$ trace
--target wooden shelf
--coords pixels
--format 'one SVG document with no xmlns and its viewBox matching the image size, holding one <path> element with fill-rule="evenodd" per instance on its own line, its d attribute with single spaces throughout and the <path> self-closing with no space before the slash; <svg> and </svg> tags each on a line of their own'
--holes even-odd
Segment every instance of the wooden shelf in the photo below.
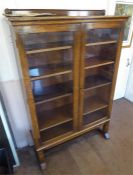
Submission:
<svg viewBox="0 0 133 175">
<path fill-rule="evenodd" d="M 38 102 L 35 102 L 36 105 L 42 104 L 47 102 L 54 101 L 54 100 L 58 100 L 59 99 L 67 97 L 72 96 L 72 93 L 67 93 L 63 95 L 56 96 L 48 99 L 44 99 L 45 97 L 44 97 L 43 98 L 41 97 L 42 100 L 38 101 Z M 44 100 L 43 99 L 44 99 Z"/>
<path fill-rule="evenodd" d="M 105 111 L 102 109 L 103 110 L 99 110 L 84 116 L 83 120 L 83 124 L 86 125 L 90 124 L 94 122 L 98 122 L 96 121 L 100 120 L 104 118 L 107 118 Z"/>
<path fill-rule="evenodd" d="M 70 63 L 67 63 L 63 64 L 52 64 L 44 66 L 32 67 L 30 68 L 29 73 L 32 81 L 35 80 L 44 79 L 42 78 L 47 78 L 55 76 L 67 74 L 72 72 L 72 65 Z M 35 69 L 35 74 L 34 72 Z M 37 70 L 37 75 L 36 73 Z"/>
<path fill-rule="evenodd" d="M 110 40 L 112 41 L 108 41 L 98 42 L 92 43 L 88 43 L 84 46 L 92 46 L 101 45 L 112 44 L 117 43 L 117 40 Z"/>
<path fill-rule="evenodd" d="M 72 47 L 72 42 L 64 42 L 66 43 L 62 42 L 51 42 L 49 43 L 43 43 L 28 45 L 26 47 L 26 54 L 33 54 L 45 52 L 54 51 L 60 50 L 71 49 Z"/>
<path fill-rule="evenodd" d="M 48 102 L 59 99 L 70 96 L 72 96 L 72 89 L 73 91 L 72 83 L 73 83 L 72 81 L 68 81 L 68 82 L 61 83 L 45 87 L 42 88 L 41 95 L 39 95 L 41 94 L 37 95 L 38 93 L 38 89 L 36 89 L 38 88 L 34 89 L 34 96 L 36 105 L 42 104 L 43 103 Z M 39 92 L 40 94 L 40 90 L 39 88 Z"/>
<path fill-rule="evenodd" d="M 108 104 L 98 97 L 97 96 L 94 96 L 90 97 L 84 100 L 84 111 L 83 115 L 86 115 L 90 113 L 104 108 L 108 106 Z"/>
<path fill-rule="evenodd" d="M 40 131 L 44 131 L 54 127 L 60 125 L 69 121 L 72 121 L 72 116 L 73 118 L 72 111 L 72 103 L 71 105 L 67 105 L 59 108 L 56 108 L 52 110 L 43 111 L 40 115 L 38 113 L 38 119 Z"/>
<path fill-rule="evenodd" d="M 70 121 L 66 122 L 68 123 L 64 123 L 60 125 L 54 127 L 44 131 L 45 132 L 41 132 L 41 136 L 42 140 L 43 140 L 47 141 L 55 138 L 59 136 L 67 133 L 73 130 L 72 126 L 72 122 Z"/>
<path fill-rule="evenodd" d="M 53 51 L 61 50 L 68 49 L 72 48 L 72 46 L 62 46 L 60 47 L 48 48 L 44 49 L 40 49 L 28 51 L 27 50 L 26 54 L 31 54 L 40 53 L 44 52 Z"/>
<path fill-rule="evenodd" d="M 33 81 L 42 79 L 47 78 L 49 78 L 55 76 L 67 74 L 72 73 L 72 71 L 70 70 L 66 71 L 63 71 L 55 73 L 47 74 L 49 75 L 44 75 L 32 78 L 30 79 Z"/>
<path fill-rule="evenodd" d="M 105 59 L 91 58 L 90 58 L 86 59 L 86 61 L 85 68 L 83 69 L 95 68 L 98 67 L 106 65 L 114 64 L 114 61 L 113 60 Z"/>
<path fill-rule="evenodd" d="M 84 89 L 85 91 L 88 90 L 100 87 L 111 84 L 111 81 L 103 76 L 99 75 L 95 75 L 87 77 L 85 79 L 85 88 Z"/>
</svg>

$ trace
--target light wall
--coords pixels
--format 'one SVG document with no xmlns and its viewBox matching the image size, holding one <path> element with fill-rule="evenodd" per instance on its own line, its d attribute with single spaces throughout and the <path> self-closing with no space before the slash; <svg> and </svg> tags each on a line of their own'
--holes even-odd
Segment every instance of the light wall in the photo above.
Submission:
<svg viewBox="0 0 133 175">
<path fill-rule="evenodd" d="M 117 79 L 115 91 L 114 98 L 114 100 L 124 97 L 125 97 L 125 93 L 127 88 L 127 84 L 129 77 L 130 65 L 128 65 L 128 61 L 129 62 L 131 63 L 133 58 L 133 43 L 132 41 L 132 46 L 128 48 L 122 48 L 122 50 L 120 60 L 119 66 Z M 109 0 L 108 3 L 107 14 L 109 15 L 113 15 L 115 12 L 115 2 L 119 0 Z M 125 2 L 132 2 L 133 4 L 133 0 L 125 0 Z"/>
<path fill-rule="evenodd" d="M 132 61 L 129 62 L 130 65 L 131 63 L 130 71 L 129 69 L 129 74 L 127 84 L 125 94 L 125 98 L 132 102 L 133 102 L 133 41 L 131 47 L 132 55 L 131 53 L 132 57 Z"/>
<path fill-rule="evenodd" d="M 87 0 L 70 0 L 72 1 L 66 0 L 50 0 L 46 1 L 38 0 L 30 0 L 26 1 L 26 0 L 21 1 L 17 0 L 5 0 L 1 2 L 0 7 L 0 36 L 1 40 L 0 49 L 1 56 L 0 57 L 0 90 L 2 91 L 7 108 L 9 118 L 13 131 L 17 145 L 17 147 L 22 147 L 32 143 L 31 138 L 29 133 L 30 125 L 29 118 L 29 114 L 27 108 L 24 92 L 23 92 L 21 84 L 21 80 L 20 76 L 18 72 L 17 63 L 14 53 L 13 43 L 10 31 L 7 22 L 2 14 L 5 8 L 31 8 L 29 9 L 33 8 L 64 9 L 104 9 L 109 10 L 109 7 L 112 7 L 111 4 L 112 4 L 112 0 L 111 1 L 107 0 L 101 0 L 103 1 L 95 0 L 91 1 Z M 109 5 L 110 1 L 111 3 L 110 6 Z"/>
</svg>

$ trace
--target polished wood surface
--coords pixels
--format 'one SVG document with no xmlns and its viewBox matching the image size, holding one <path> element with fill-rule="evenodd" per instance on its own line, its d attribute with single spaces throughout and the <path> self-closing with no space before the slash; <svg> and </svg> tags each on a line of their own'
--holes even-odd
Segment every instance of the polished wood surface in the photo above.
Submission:
<svg viewBox="0 0 133 175">
<path fill-rule="evenodd" d="M 5 9 L 5 14 L 8 15 L 17 15 L 21 14 L 22 15 L 32 13 L 49 13 L 50 16 L 50 12 L 52 16 L 52 13 L 55 17 L 55 15 L 58 16 L 87 16 L 98 15 L 96 16 L 100 15 L 98 16 L 103 15 L 105 15 L 105 10 L 77 10 L 67 9 L 69 10 L 65 9 Z"/>
<path fill-rule="evenodd" d="M 23 15 L 20 19 L 19 14 L 21 10 L 8 10 L 6 15 L 7 15 L 15 30 L 17 38 L 17 46 L 19 49 L 21 63 L 28 100 L 31 115 L 33 135 L 37 152 L 42 168 L 44 167 L 44 158 L 43 150 L 46 150 L 76 137 L 100 126 L 103 126 L 103 133 L 106 134 L 108 130 L 112 106 L 112 102 L 118 66 L 122 41 L 123 29 L 127 17 L 87 16 L 69 16 L 68 11 L 60 11 L 59 16 L 48 15 L 40 14 L 41 10 L 37 12 L 41 15 L 39 16 L 24 16 L 28 11 L 32 14 L 34 10 L 22 10 Z M 90 11 L 90 14 L 96 14 L 96 11 Z M 64 17 L 62 13 L 68 13 Z M 49 13 L 53 13 L 53 11 L 49 11 Z M 76 10 L 74 14 L 78 14 Z M 97 15 L 99 15 L 99 11 L 97 11 Z M 85 10 L 84 13 L 88 13 Z"/>
</svg>

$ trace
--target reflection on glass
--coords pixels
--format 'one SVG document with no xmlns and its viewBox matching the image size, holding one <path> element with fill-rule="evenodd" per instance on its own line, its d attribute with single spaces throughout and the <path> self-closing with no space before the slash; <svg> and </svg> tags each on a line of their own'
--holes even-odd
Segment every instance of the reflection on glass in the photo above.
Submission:
<svg viewBox="0 0 133 175">
<path fill-rule="evenodd" d="M 24 34 L 21 36 L 24 42 L 24 45 L 27 51 L 38 49 L 42 49 L 46 48 L 57 47 L 61 46 L 72 45 L 73 43 L 73 32 L 47 32 L 45 33 L 32 33 Z"/>
<path fill-rule="evenodd" d="M 117 44 L 108 44 L 104 45 L 90 46 L 88 46 L 86 47 L 85 60 L 85 66 L 92 66 L 97 64 L 101 64 L 105 62 L 107 62 L 107 63 L 111 61 L 114 61 L 116 56 L 116 54 Z"/>
<path fill-rule="evenodd" d="M 67 49 L 65 50 L 55 51 L 40 53 L 32 54 L 27 56 L 28 59 L 27 59 L 29 67 L 29 74 L 31 77 L 35 77 L 45 75 L 49 75 L 51 74 L 63 72 L 72 70 L 73 63 L 72 56 L 73 58 L 72 49 Z"/>
<path fill-rule="evenodd" d="M 118 40 L 118 38 L 119 30 L 117 29 L 92 29 L 88 31 L 87 34 L 87 38 L 86 42 L 89 43 L 101 42 L 105 41 L 109 41 Z"/>
</svg>

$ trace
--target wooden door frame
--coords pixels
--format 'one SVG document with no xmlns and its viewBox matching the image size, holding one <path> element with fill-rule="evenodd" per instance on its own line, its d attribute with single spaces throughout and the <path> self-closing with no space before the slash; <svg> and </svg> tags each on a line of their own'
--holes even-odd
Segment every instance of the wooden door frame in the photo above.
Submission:
<svg viewBox="0 0 133 175">
<path fill-rule="evenodd" d="M 51 24 L 47 25 L 43 24 L 44 25 L 27 26 L 17 26 L 15 27 L 16 35 L 16 46 L 17 46 L 20 57 L 21 66 L 23 75 L 23 80 L 26 91 L 27 96 L 27 100 L 31 116 L 32 128 L 34 128 L 32 131 L 33 136 L 36 147 L 38 148 L 41 143 L 41 141 L 39 127 L 37 120 L 37 116 L 36 112 L 34 99 L 31 85 L 31 81 L 28 72 L 28 65 L 27 56 L 24 48 L 24 44 L 21 38 L 20 39 L 20 34 L 27 33 L 54 32 L 60 32 L 73 31 L 74 33 L 73 38 L 74 44 L 72 48 L 73 50 L 73 130 L 76 131 L 78 127 L 78 102 L 79 98 L 78 94 L 79 90 L 79 77 L 78 79 L 79 73 L 79 68 L 80 48 L 80 24 Z"/>
<path fill-rule="evenodd" d="M 91 21 L 87 23 L 82 23 L 81 26 L 81 33 L 82 37 L 81 40 L 81 49 L 80 66 L 80 73 L 79 77 L 80 77 L 79 83 L 80 88 L 79 93 L 79 130 L 81 130 L 83 126 L 83 116 L 84 98 L 84 90 L 83 92 L 84 84 L 84 79 L 85 75 L 84 68 L 85 65 L 84 64 L 85 46 L 86 30 L 93 29 L 103 28 L 101 29 L 107 28 L 105 29 L 111 28 L 120 29 L 119 36 L 118 34 L 117 50 L 115 60 L 114 68 L 114 72 L 112 80 L 111 91 L 109 100 L 108 113 L 107 111 L 108 117 L 109 118 L 110 118 L 112 109 L 113 99 L 115 88 L 117 76 L 118 68 L 120 59 L 121 47 L 122 43 L 122 39 L 124 28 L 124 23 L 123 21 L 117 22 L 119 21 L 115 21 L 111 23 L 109 23 L 109 21 L 104 22 L 104 21 L 97 22 L 91 23 Z M 109 122 L 108 122 L 106 123 L 105 123 L 103 128 L 104 132 L 107 132 L 109 127 Z"/>
</svg>

